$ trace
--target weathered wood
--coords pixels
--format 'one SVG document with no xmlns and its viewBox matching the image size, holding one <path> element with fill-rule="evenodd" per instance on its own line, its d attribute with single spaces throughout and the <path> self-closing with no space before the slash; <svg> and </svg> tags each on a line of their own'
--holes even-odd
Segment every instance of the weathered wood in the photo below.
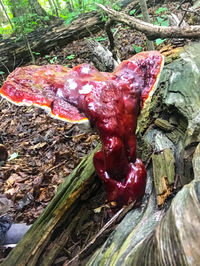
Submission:
<svg viewBox="0 0 200 266">
<path fill-rule="evenodd" d="M 80 16 L 80 17 L 72 22 L 68 27 L 64 23 L 59 26 L 55 27 L 50 27 L 38 30 L 31 33 L 27 36 L 28 43 L 32 51 L 38 52 L 43 55 L 51 51 L 57 46 L 61 47 L 73 41 L 83 37 L 88 36 L 92 33 L 98 32 L 104 24 L 101 18 L 101 15 L 95 12 L 91 12 Z M 26 42 L 23 38 L 19 39 L 15 37 L 11 37 L 11 38 L 0 41 L 0 52 L 1 56 L 0 61 L 0 71 L 5 71 L 3 72 L 11 71 L 18 66 L 23 64 L 31 60 L 31 55 L 30 50 Z"/>
<path fill-rule="evenodd" d="M 16 265 L 20 266 L 29 265 L 51 265 L 52 262 L 65 243 L 66 243 L 70 233 L 73 230 L 77 223 L 77 214 L 80 208 L 75 208 L 80 201 L 80 198 L 83 193 L 91 188 L 91 184 L 94 183 L 94 174 L 93 157 L 94 153 L 98 148 L 90 155 L 87 156 L 65 180 L 60 186 L 56 194 L 50 203 L 44 211 L 17 245 L 11 252 L 1 265 L 4 266 Z M 57 230 L 62 226 L 63 230 Z M 50 239 L 53 234 L 54 236 L 53 240 Z"/>
<path fill-rule="evenodd" d="M 149 23 L 140 20 L 130 16 L 122 12 L 119 12 L 109 7 L 106 7 L 100 4 L 98 6 L 104 10 L 109 16 L 111 19 L 122 23 L 145 34 L 148 38 L 150 40 L 154 40 L 158 38 L 187 38 L 198 39 L 200 36 L 200 25 L 182 27 L 176 26 L 168 26 L 170 27 L 163 26 L 159 26 Z"/>
<path fill-rule="evenodd" d="M 88 47 L 90 51 L 92 62 L 93 62 L 95 67 L 100 71 L 107 72 L 112 72 L 118 64 L 118 62 L 113 58 L 113 54 L 108 49 L 104 47 L 99 43 L 95 41 L 89 40 L 88 41 Z"/>
<path fill-rule="evenodd" d="M 153 171 L 154 179 L 154 183 L 156 191 L 157 197 L 157 202 L 159 206 L 163 204 L 167 196 L 170 195 L 171 191 L 171 186 L 174 182 L 175 174 L 175 161 L 173 151 L 168 148 L 169 149 L 164 149 L 164 150 L 157 154 L 153 154 L 152 157 Z"/>
<path fill-rule="evenodd" d="M 131 211 L 124 219 L 103 245 L 93 255 L 86 265 L 153 265 L 157 266 L 164 265 L 198 265 L 200 258 L 199 253 L 200 237 L 199 233 L 200 219 L 200 186 L 199 177 L 200 145 L 196 146 L 200 141 L 200 117 L 199 113 L 200 99 L 199 89 L 200 85 L 200 44 L 194 44 L 184 48 L 180 55 L 180 58 L 165 67 L 161 79 L 158 94 L 155 98 L 154 111 L 148 116 L 159 116 L 162 120 L 143 130 L 143 137 L 152 145 L 152 149 L 155 154 L 153 157 L 153 171 L 151 163 L 149 164 L 148 177 L 148 182 L 146 190 L 146 195 L 140 208 Z M 153 172 L 157 174 L 157 183 L 162 185 L 163 175 L 171 177 L 164 186 L 157 192 L 160 193 L 167 188 L 167 183 L 172 184 L 175 175 L 175 186 L 177 189 L 177 183 L 186 184 L 175 197 L 171 203 L 170 198 L 165 204 L 169 208 L 164 208 L 159 210 L 156 206 L 156 194 L 151 183 L 153 179 Z M 163 155 L 167 149 L 167 154 Z M 165 119 L 168 123 L 164 123 Z M 194 178 L 192 182 L 189 181 Z"/>
</svg>

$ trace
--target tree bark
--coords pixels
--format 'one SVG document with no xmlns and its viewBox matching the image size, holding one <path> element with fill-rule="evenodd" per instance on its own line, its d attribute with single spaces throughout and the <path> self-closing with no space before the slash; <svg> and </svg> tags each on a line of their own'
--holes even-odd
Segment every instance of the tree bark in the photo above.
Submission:
<svg viewBox="0 0 200 266">
<path fill-rule="evenodd" d="M 26 27 L 26 20 L 23 19 L 23 20 L 20 18 L 27 18 L 27 22 L 29 20 L 30 14 L 31 14 L 36 17 L 37 17 L 37 21 L 40 21 L 40 24 L 45 25 L 49 25 L 51 24 L 51 20 L 56 20 L 57 18 L 48 14 L 42 7 L 37 0 L 30 0 L 26 1 L 22 0 L 10 0 L 11 3 L 10 8 L 13 15 L 14 20 L 14 24 L 18 27 L 20 26 L 22 29 Z M 49 17 L 49 20 L 45 18 Z"/>
<path fill-rule="evenodd" d="M 37 14 L 39 16 L 46 16 L 47 14 L 46 12 L 41 6 L 37 0 L 30 0 L 26 1 L 18 0 L 10 0 L 11 3 L 10 7 L 14 18 L 19 18 L 20 16 L 24 16 L 29 15 L 30 12 Z"/>
<path fill-rule="evenodd" d="M 27 4 L 26 6 L 24 2 L 23 4 L 21 0 L 10 0 L 11 5 L 10 6 L 11 11 L 13 15 L 13 17 L 17 19 L 18 17 L 23 16 L 28 13 L 27 6 Z"/>
<path fill-rule="evenodd" d="M 53 0 L 48 0 L 49 3 L 51 7 L 52 11 L 52 13 L 56 15 L 58 17 L 59 16 L 58 11 L 58 9 L 55 1 Z"/>
<path fill-rule="evenodd" d="M 158 117 L 152 124 L 144 128 L 138 127 L 138 133 L 142 131 L 143 146 L 141 155 L 143 160 L 150 149 L 152 154 L 147 157 L 152 158 L 153 164 L 148 159 L 148 178 L 146 190 L 147 193 L 143 199 L 142 206 L 137 209 L 133 210 L 129 213 L 105 242 L 95 253 L 85 265 L 89 266 L 98 265 L 131 265 L 135 266 L 140 265 L 198 265 L 199 259 L 200 231 L 199 233 L 200 219 L 200 138 L 200 114 L 199 110 L 200 100 L 199 90 L 200 82 L 199 74 L 200 68 L 200 45 L 197 43 L 180 49 L 179 59 L 165 66 L 160 81 L 160 85 L 151 102 L 151 111 L 148 113 L 147 120 Z M 168 195 L 172 196 L 176 194 L 172 201 Z M 161 203 L 160 209 L 156 206 Z M 138 125 L 142 125 L 139 120 Z"/>
<path fill-rule="evenodd" d="M 36 15 L 43 17 L 41 16 L 46 16 L 48 15 L 44 9 L 42 7 L 37 0 L 28 0 L 28 5 L 30 9 L 32 12 L 38 14 Z"/>
</svg>

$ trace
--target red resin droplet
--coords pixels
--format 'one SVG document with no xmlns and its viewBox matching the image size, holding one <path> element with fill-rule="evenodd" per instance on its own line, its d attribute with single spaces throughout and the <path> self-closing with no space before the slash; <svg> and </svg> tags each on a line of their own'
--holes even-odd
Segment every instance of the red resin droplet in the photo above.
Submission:
<svg viewBox="0 0 200 266">
<path fill-rule="evenodd" d="M 0 91 L 1 95 L 14 103 L 35 104 L 45 108 L 49 109 L 54 117 L 63 119 L 72 122 L 84 122 L 88 119 L 97 127 L 102 143 L 102 150 L 98 152 L 94 155 L 94 165 L 97 173 L 103 183 L 108 196 L 108 201 L 115 201 L 120 205 L 128 204 L 131 202 L 140 200 L 144 194 L 146 182 L 146 170 L 141 160 L 136 158 L 136 139 L 135 132 L 137 124 L 137 118 L 141 107 L 153 89 L 162 66 L 163 62 L 163 58 L 161 54 L 157 52 L 143 52 L 121 63 L 112 74 L 99 72 L 92 66 L 85 64 L 69 69 L 65 67 L 49 65 L 41 67 L 33 66 L 19 68 L 10 74 Z"/>
</svg>

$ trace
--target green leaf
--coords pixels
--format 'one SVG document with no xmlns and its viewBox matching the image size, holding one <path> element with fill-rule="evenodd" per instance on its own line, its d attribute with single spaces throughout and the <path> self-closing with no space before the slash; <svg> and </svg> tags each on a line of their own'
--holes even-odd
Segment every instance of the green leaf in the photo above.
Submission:
<svg viewBox="0 0 200 266">
<path fill-rule="evenodd" d="M 151 24 L 158 25 L 160 26 L 160 23 L 157 21 L 155 21 Z"/>
<path fill-rule="evenodd" d="M 115 10 L 118 11 L 121 9 L 119 5 L 115 4 L 111 7 Z"/>
<path fill-rule="evenodd" d="M 96 38 L 97 39 L 95 40 L 101 42 L 99 41 L 104 41 L 108 38 L 99 36 Z"/>
<path fill-rule="evenodd" d="M 10 161 L 17 158 L 19 156 L 18 152 L 15 152 L 13 153 L 9 156 L 8 161 Z"/>
<path fill-rule="evenodd" d="M 111 31 L 113 33 L 118 29 L 116 28 L 112 28 Z"/>
<path fill-rule="evenodd" d="M 138 18 L 142 18 L 143 17 L 142 14 L 137 15 Z"/>
<path fill-rule="evenodd" d="M 31 52 L 36 55 L 40 55 L 40 52 L 33 52 L 35 51 Z"/>
<path fill-rule="evenodd" d="M 170 21 L 166 20 L 162 22 L 161 25 L 162 26 L 169 26 L 169 22 Z"/>
<path fill-rule="evenodd" d="M 2 71 L 1 72 L 0 70 L 0 75 L 2 75 L 6 73 Z"/>
<path fill-rule="evenodd" d="M 66 57 L 68 58 L 66 59 L 71 60 L 75 58 L 75 54 L 71 54 Z"/>
<path fill-rule="evenodd" d="M 47 59 L 50 58 L 50 55 L 45 55 L 46 60 Z"/>
<path fill-rule="evenodd" d="M 45 21 L 48 21 L 49 20 L 49 16 L 45 16 L 43 17 Z"/>
<path fill-rule="evenodd" d="M 137 53 L 141 52 L 143 48 L 140 46 L 138 46 L 134 44 L 133 47 L 136 53 Z"/>
<path fill-rule="evenodd" d="M 166 40 L 166 38 L 164 39 L 159 38 L 157 39 L 156 39 L 155 43 L 156 41 L 156 45 L 160 45 L 162 43 Z"/>
<path fill-rule="evenodd" d="M 157 21 L 160 23 L 164 21 L 164 18 L 160 17 L 156 17 Z"/>
<path fill-rule="evenodd" d="M 130 15 L 134 15 L 134 14 L 136 11 L 136 9 L 132 9 L 129 13 Z"/>
<path fill-rule="evenodd" d="M 155 13 L 158 14 L 162 13 L 163 12 L 168 10 L 169 9 L 165 7 L 161 7 L 157 9 Z"/>
<path fill-rule="evenodd" d="M 57 61 L 57 56 L 54 56 L 53 58 L 48 61 L 52 64 L 55 63 L 56 59 Z"/>
</svg>

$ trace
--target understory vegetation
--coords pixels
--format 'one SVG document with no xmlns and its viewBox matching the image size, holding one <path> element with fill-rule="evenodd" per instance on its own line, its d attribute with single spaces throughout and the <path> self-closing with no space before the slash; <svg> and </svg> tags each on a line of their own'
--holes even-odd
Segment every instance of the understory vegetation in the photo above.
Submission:
<svg viewBox="0 0 200 266">
<path fill-rule="evenodd" d="M 81 14 L 97 10 L 98 8 L 97 4 L 110 5 L 115 9 L 119 9 L 121 7 L 113 2 L 116 1 L 100 0 L 95 1 L 93 0 L 30 0 L 0 0 L 0 30 L 1 38 L 6 37 L 12 34 L 23 35 L 32 31 L 39 27 L 46 25 L 46 26 L 60 20 L 65 22 L 68 26 L 72 20 L 76 18 Z M 102 19 L 106 19 L 102 15 Z"/>
</svg>

